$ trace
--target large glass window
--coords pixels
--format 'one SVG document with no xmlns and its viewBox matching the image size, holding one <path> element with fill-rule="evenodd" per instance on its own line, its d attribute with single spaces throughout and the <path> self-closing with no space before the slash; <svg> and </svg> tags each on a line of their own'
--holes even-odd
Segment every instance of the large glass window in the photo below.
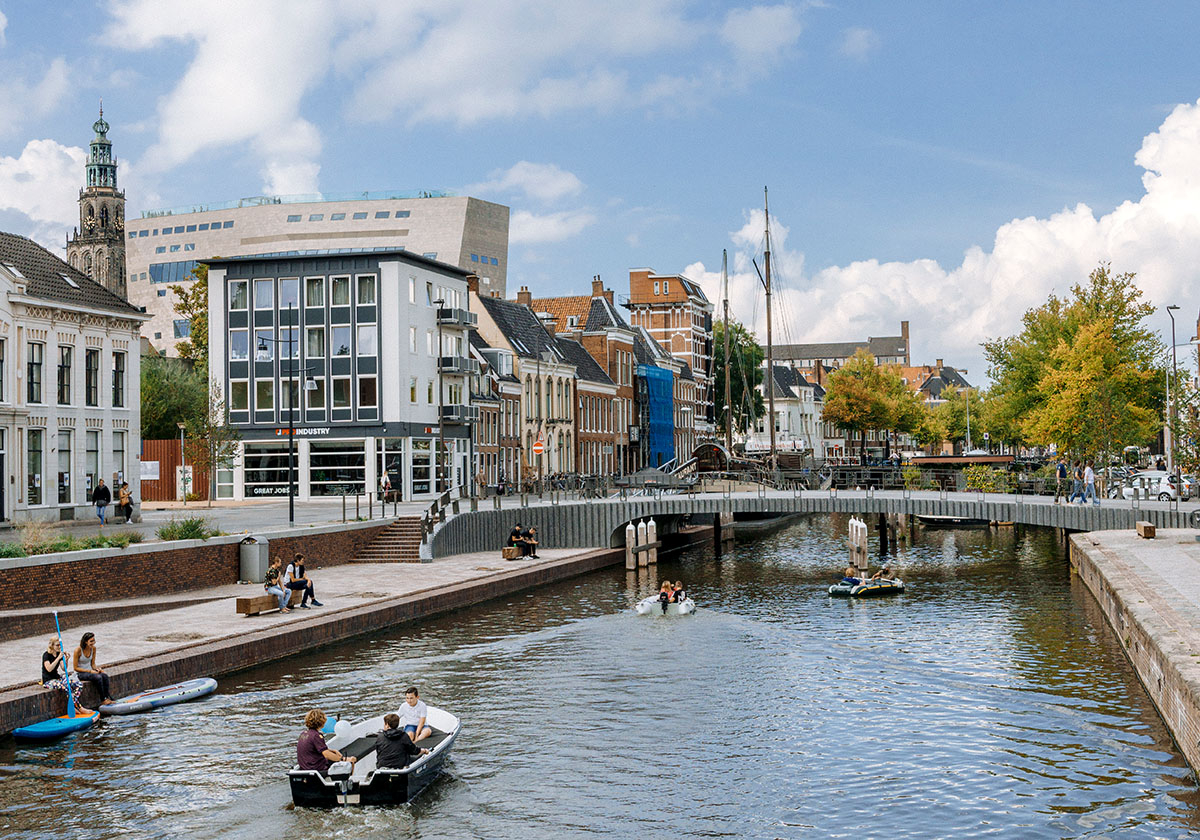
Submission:
<svg viewBox="0 0 1200 840">
<path fill-rule="evenodd" d="M 350 378 L 333 378 L 333 408 L 349 408 L 351 405 L 351 399 Z"/>
<path fill-rule="evenodd" d="M 229 287 L 230 299 L 230 310 L 246 310 L 248 302 L 247 299 L 247 282 L 243 280 L 237 280 L 235 281 L 230 281 Z"/>
<path fill-rule="evenodd" d="M 359 377 L 358 381 L 359 387 L 359 408 L 373 408 L 377 406 L 377 383 L 375 377 L 372 376 L 368 377 Z"/>
<path fill-rule="evenodd" d="M 258 279 L 254 281 L 254 308 L 257 310 L 269 309 L 273 308 L 274 302 L 274 281 L 270 279 Z"/>
<path fill-rule="evenodd" d="M 377 355 L 377 327 L 372 323 L 371 325 L 360 325 L 357 329 L 357 355 L 362 356 L 373 356 Z"/>
<path fill-rule="evenodd" d="M 255 360 L 261 362 L 272 361 L 274 358 L 274 350 L 275 346 L 273 329 L 269 328 L 255 329 Z"/>
<path fill-rule="evenodd" d="M 255 407 L 256 411 L 272 411 L 274 408 L 274 381 L 269 380 L 257 380 L 255 384 Z"/>
<path fill-rule="evenodd" d="M 279 354 L 281 358 L 296 358 L 300 355 L 299 334 L 299 329 L 296 327 L 281 328 L 279 332 Z"/>
<path fill-rule="evenodd" d="M 42 488 L 44 445 L 45 430 L 35 429 L 28 429 L 27 434 L 27 465 L 28 469 L 26 502 L 30 505 L 41 505 L 43 499 Z"/>
<path fill-rule="evenodd" d="M 0 339 L 0 401 L 7 401 L 7 376 L 6 357 L 7 341 L 4 339 Z"/>
<path fill-rule="evenodd" d="M 357 277 L 358 285 L 358 305 L 370 305 L 376 303 L 376 286 L 375 277 L 371 275 L 366 275 Z"/>
<path fill-rule="evenodd" d="M 306 390 L 307 405 L 309 409 L 313 409 L 324 410 L 326 403 L 325 383 L 323 378 L 314 378 L 316 388 L 311 390 Z"/>
<path fill-rule="evenodd" d="M 71 379 L 73 355 L 73 347 L 60 345 L 59 361 L 57 373 L 57 402 L 61 405 L 69 405 L 71 401 Z"/>
<path fill-rule="evenodd" d="M 311 327 L 307 329 L 307 358 L 323 358 L 325 355 L 325 327 Z"/>
<path fill-rule="evenodd" d="M 323 277 L 312 277 L 306 278 L 305 285 L 305 299 L 307 307 L 324 307 L 324 283 L 325 281 Z"/>
<path fill-rule="evenodd" d="M 281 382 L 280 393 L 280 405 L 281 417 L 285 416 L 284 412 L 289 412 L 294 404 L 298 406 L 295 400 L 298 390 L 298 383 L 290 380 Z"/>
<path fill-rule="evenodd" d="M 44 352 L 45 344 L 30 342 L 28 346 L 27 375 L 27 402 L 32 403 L 43 403 L 42 383 Z"/>
<path fill-rule="evenodd" d="M 85 459 L 85 475 L 86 485 L 85 490 L 89 499 L 92 491 L 97 485 L 97 481 L 100 476 L 100 461 L 99 457 L 100 445 L 100 431 L 87 431 L 85 441 L 86 448 Z"/>
<path fill-rule="evenodd" d="M 351 352 L 351 328 L 348 326 L 336 326 L 331 328 L 331 348 L 333 356 L 348 356 Z"/>
<path fill-rule="evenodd" d="M 243 456 L 244 470 L 245 494 L 251 497 L 279 495 L 286 496 L 288 492 L 288 479 L 289 469 L 287 444 L 272 443 L 259 444 L 245 443 Z"/>
<path fill-rule="evenodd" d="M 58 503 L 67 504 L 71 503 L 72 450 L 72 431 L 59 429 L 58 434 Z"/>
<path fill-rule="evenodd" d="M 366 455 L 361 441 L 313 441 L 310 445 L 310 491 L 313 496 L 363 492 L 365 485 L 365 467 Z"/>
<path fill-rule="evenodd" d="M 298 278 L 284 278 L 279 280 L 279 310 L 282 312 L 294 307 L 299 308 L 299 282 Z"/>
<path fill-rule="evenodd" d="M 100 351 L 96 349 L 86 349 L 85 354 L 85 405 L 93 407 L 99 405 L 99 383 Z"/>
<path fill-rule="evenodd" d="M 243 380 L 241 381 L 232 381 L 230 384 L 230 411 L 246 411 L 249 409 L 248 400 L 248 382 Z"/>
<path fill-rule="evenodd" d="M 245 330 L 231 330 L 230 335 L 229 358 L 233 361 L 242 361 L 248 359 L 248 332 Z"/>
<path fill-rule="evenodd" d="M 413 439 L 412 444 L 411 473 L 412 485 L 412 494 L 417 495 L 425 495 L 432 492 L 432 441 L 427 439 Z"/>
<path fill-rule="evenodd" d="M 126 357 L 125 352 L 114 352 L 113 357 L 112 386 L 112 406 L 117 407 L 123 407 L 125 403 Z"/>
<path fill-rule="evenodd" d="M 114 431 L 112 434 L 113 446 L 113 462 L 112 467 L 116 474 L 113 490 L 114 496 L 114 501 L 116 501 L 115 493 L 120 483 L 125 480 L 126 433 L 123 431 Z"/>
<path fill-rule="evenodd" d="M 345 306 L 350 304 L 350 277 L 333 277 L 331 280 L 331 305 L 336 306 Z"/>
</svg>

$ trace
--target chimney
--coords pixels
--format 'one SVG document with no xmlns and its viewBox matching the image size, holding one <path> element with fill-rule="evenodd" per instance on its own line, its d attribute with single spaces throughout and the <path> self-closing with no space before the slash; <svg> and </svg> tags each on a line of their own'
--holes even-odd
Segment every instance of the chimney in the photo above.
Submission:
<svg viewBox="0 0 1200 840">
<path fill-rule="evenodd" d="M 522 286 L 516 297 L 516 301 L 520 304 L 531 306 L 532 302 L 532 296 L 527 286 Z"/>
<path fill-rule="evenodd" d="M 555 336 L 556 332 L 556 320 L 554 316 L 549 313 L 542 312 L 544 313 L 536 313 L 536 316 L 547 331 L 551 336 Z M 520 299 L 520 294 L 517 298 Z"/>
<path fill-rule="evenodd" d="M 592 297 L 595 298 L 604 295 L 604 289 L 603 284 L 599 275 L 594 275 L 592 282 Z"/>
<path fill-rule="evenodd" d="M 478 275 L 474 274 L 469 274 L 466 279 L 467 283 L 468 293 L 474 292 L 477 296 L 479 293 L 479 283 L 480 279 Z"/>
<path fill-rule="evenodd" d="M 936 370 L 940 372 L 940 371 L 944 366 L 944 359 L 938 358 L 935 365 Z"/>
<path fill-rule="evenodd" d="M 901 321 L 901 337 L 907 342 L 909 338 L 909 321 Z"/>
</svg>

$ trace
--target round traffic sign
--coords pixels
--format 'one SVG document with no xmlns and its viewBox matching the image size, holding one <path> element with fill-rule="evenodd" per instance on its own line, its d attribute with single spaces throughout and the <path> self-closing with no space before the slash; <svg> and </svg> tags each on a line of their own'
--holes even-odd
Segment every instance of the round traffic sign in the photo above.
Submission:
<svg viewBox="0 0 1200 840">
<path fill-rule="evenodd" d="M 543 440 L 540 438 L 534 442 L 532 449 L 534 454 L 539 456 L 543 454 L 545 449 Z"/>
</svg>

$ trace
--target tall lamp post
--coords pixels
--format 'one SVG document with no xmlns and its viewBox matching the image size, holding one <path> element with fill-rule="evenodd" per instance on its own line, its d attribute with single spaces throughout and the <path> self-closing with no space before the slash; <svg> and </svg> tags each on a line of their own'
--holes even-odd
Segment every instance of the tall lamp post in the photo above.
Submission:
<svg viewBox="0 0 1200 840">
<path fill-rule="evenodd" d="M 177 426 L 180 432 L 180 442 L 181 470 L 180 479 L 183 491 L 183 505 L 186 506 L 189 480 L 187 479 L 185 445 L 185 433 L 186 425 L 182 422 L 177 422 Z"/>
<path fill-rule="evenodd" d="M 1177 389 L 1177 367 L 1175 325 L 1174 312 L 1181 307 L 1172 304 L 1165 307 L 1171 320 L 1172 350 L 1172 372 L 1167 384 L 1167 421 L 1165 439 L 1167 454 L 1167 468 L 1169 473 L 1174 471 L 1174 437 L 1173 433 L 1174 407 L 1171 397 L 1171 391 L 1172 379 Z"/>
<path fill-rule="evenodd" d="M 286 373 L 288 386 L 289 418 L 288 451 L 288 518 L 289 526 L 293 526 L 295 522 L 294 510 L 295 492 L 295 418 L 296 404 L 301 398 L 297 378 L 301 367 L 298 363 L 298 353 L 294 353 L 293 348 L 297 350 L 299 326 L 295 318 L 295 304 L 290 304 L 288 309 L 289 315 L 288 335 L 287 339 L 289 367 Z M 264 353 L 268 350 L 267 343 L 282 344 L 282 340 L 259 337 L 257 345 L 257 353 Z M 306 374 L 304 391 L 315 391 L 317 386 L 307 366 L 303 367 Z"/>
</svg>

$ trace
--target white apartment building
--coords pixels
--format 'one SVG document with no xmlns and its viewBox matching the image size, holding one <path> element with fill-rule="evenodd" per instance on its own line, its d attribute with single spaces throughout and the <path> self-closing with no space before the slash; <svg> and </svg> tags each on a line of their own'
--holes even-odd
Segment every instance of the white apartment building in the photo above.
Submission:
<svg viewBox="0 0 1200 840">
<path fill-rule="evenodd" d="M 341 195 L 258 196 L 229 202 L 147 211 L 126 223 L 125 257 L 128 299 L 152 316 L 142 333 L 156 349 L 175 356 L 175 344 L 189 335 L 190 323 L 175 312 L 176 296 L 167 289 L 172 284 L 190 285 L 190 273 L 200 261 L 245 256 L 324 256 L 349 253 L 407 251 L 441 263 L 455 265 L 479 277 L 481 288 L 504 294 L 507 272 L 509 208 L 500 204 L 439 192 L 369 192 Z"/>
<path fill-rule="evenodd" d="M 828 458 L 825 437 L 825 425 L 821 420 L 823 389 L 814 383 L 810 383 L 799 370 L 775 364 L 773 377 L 775 417 L 775 442 L 777 452 L 794 452 Z M 746 454 L 762 454 L 770 451 L 770 430 L 765 416 L 757 419 L 754 432 L 746 438 Z M 763 392 L 765 407 L 769 406 L 764 387 L 761 383 L 757 388 Z"/>
<path fill-rule="evenodd" d="M 140 501 L 140 328 L 146 317 L 125 301 L 34 242 L 15 234 L 0 233 L 0 519 L 10 522 L 33 519 L 55 521 L 92 518 L 91 493 L 102 478 L 111 489 L 114 504 L 121 481 L 130 483 L 135 503 Z"/>
<path fill-rule="evenodd" d="M 470 402 L 468 378 L 479 371 L 478 362 L 470 358 L 469 335 L 476 318 L 468 309 L 468 271 L 400 250 L 351 254 L 230 258 L 209 261 L 210 377 L 226 396 L 229 421 L 242 435 L 239 456 L 230 468 L 217 470 L 217 497 L 237 499 L 288 495 L 289 437 L 294 424 L 296 498 L 375 492 L 385 475 L 404 501 L 436 497 L 440 465 L 444 490 L 462 488 L 470 479 L 470 425 L 479 415 Z"/>
</svg>

